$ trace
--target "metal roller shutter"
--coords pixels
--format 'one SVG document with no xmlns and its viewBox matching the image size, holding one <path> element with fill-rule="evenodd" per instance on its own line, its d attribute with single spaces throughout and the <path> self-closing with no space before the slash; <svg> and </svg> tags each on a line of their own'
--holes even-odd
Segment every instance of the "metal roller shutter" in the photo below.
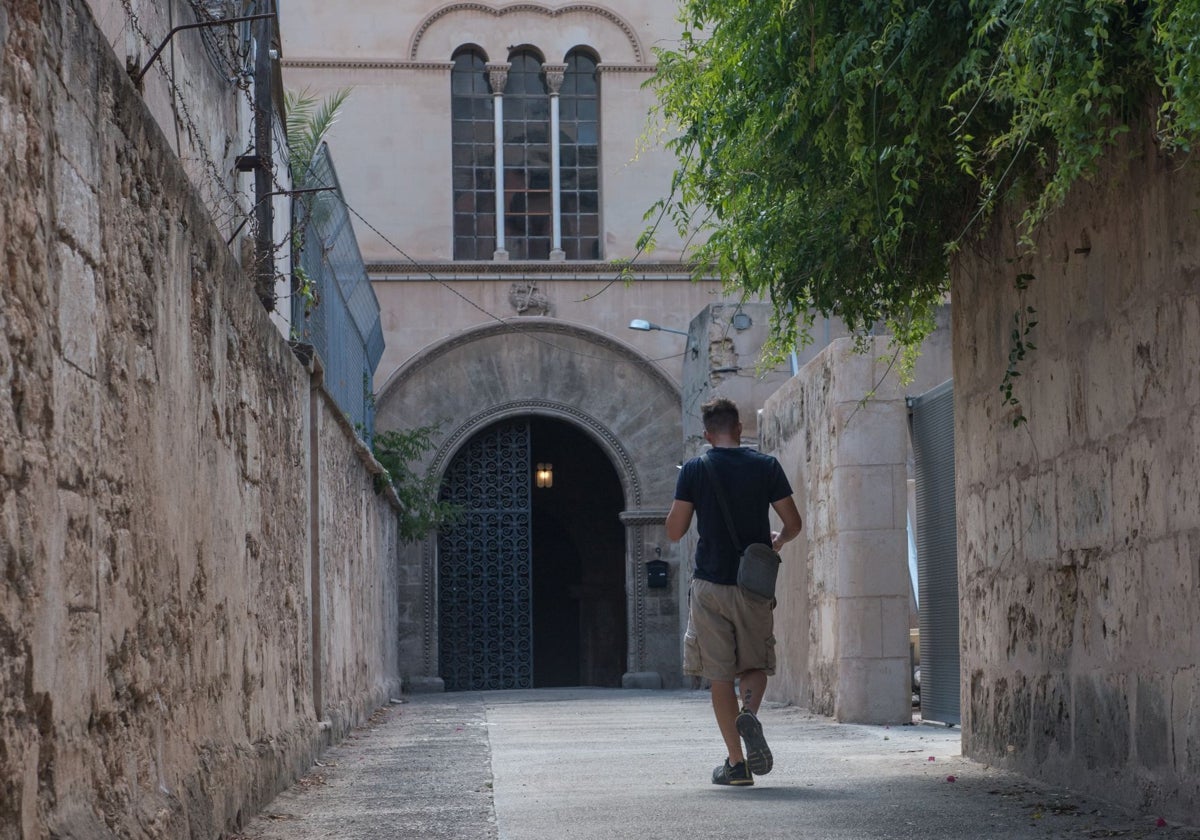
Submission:
<svg viewBox="0 0 1200 840">
<path fill-rule="evenodd" d="M 951 379 L 918 397 L 909 399 L 912 444 L 914 452 L 917 519 L 917 551 L 921 676 L 921 714 L 923 719 L 956 725 L 961 722 L 960 703 L 959 625 L 954 456 L 953 384 Z"/>
</svg>

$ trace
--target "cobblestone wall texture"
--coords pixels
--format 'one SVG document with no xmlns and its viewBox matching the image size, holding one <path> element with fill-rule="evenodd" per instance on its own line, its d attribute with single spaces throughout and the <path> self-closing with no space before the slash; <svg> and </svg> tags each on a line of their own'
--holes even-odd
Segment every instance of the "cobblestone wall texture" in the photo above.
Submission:
<svg viewBox="0 0 1200 840">
<path fill-rule="evenodd" d="M 316 726 L 309 607 L 311 584 L 309 377 L 272 327 L 170 149 L 81 1 L 0 3 L 0 211 L 0 606 L 0 838 L 89 837 L 210 838 L 238 823 L 309 765 L 322 738 Z M 369 556 L 370 574 L 332 576 L 322 598 L 331 625 L 366 635 L 390 618 L 381 592 L 360 589 L 362 577 L 388 581 L 379 557 Z M 365 705 L 363 667 L 379 669 L 378 643 L 349 660 L 339 629 L 329 631 L 326 695 L 350 712 Z M 368 510 L 369 476 L 358 476 L 355 513 L 322 508 L 325 520 L 354 523 L 327 534 L 336 550 L 374 540 L 390 551 L 387 518 Z M 325 470 L 353 485 L 350 461 Z M 325 423 L 320 440 L 335 440 L 336 424 Z"/>
<path fill-rule="evenodd" d="M 955 400 L 961 615 L 963 740 L 966 753 L 1140 807 L 1192 817 L 1200 810 L 1200 494 L 1200 344 L 1200 181 L 1193 166 L 1163 158 L 1150 142 L 1115 153 L 1092 182 L 1080 185 L 1048 225 L 1033 257 L 1018 259 L 1011 227 L 1001 224 L 987 243 L 961 259 L 953 272 Z M 1014 429 L 1015 409 L 1003 406 L 997 389 L 1007 366 L 1015 313 L 1035 308 L 1034 349 L 1021 364 L 1015 390 L 1029 423 Z M 1018 273 L 1033 276 L 1025 293 L 1014 288 Z"/>
</svg>

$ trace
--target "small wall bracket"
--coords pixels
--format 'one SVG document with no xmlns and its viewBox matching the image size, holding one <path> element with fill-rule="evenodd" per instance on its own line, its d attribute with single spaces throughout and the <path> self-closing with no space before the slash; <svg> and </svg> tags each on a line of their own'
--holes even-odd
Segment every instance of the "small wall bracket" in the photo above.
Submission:
<svg viewBox="0 0 1200 840">
<path fill-rule="evenodd" d="M 237 17 L 180 25 L 171 29 L 166 38 L 155 50 L 147 62 L 133 77 L 134 84 L 140 84 L 143 77 L 176 34 L 181 31 L 264 19 L 273 18 L 275 13 L 264 13 Z"/>
</svg>

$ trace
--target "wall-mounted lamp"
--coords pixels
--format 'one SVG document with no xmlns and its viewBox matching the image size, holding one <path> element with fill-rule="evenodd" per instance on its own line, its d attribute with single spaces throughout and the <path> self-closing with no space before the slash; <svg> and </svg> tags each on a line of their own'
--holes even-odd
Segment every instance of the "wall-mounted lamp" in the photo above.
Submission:
<svg viewBox="0 0 1200 840">
<path fill-rule="evenodd" d="M 651 331 L 655 330 L 668 332 L 688 336 L 688 332 L 665 327 L 653 323 L 642 319 L 633 319 L 630 323 L 628 328 L 641 331 Z"/>
<path fill-rule="evenodd" d="M 537 463 L 535 470 L 535 483 L 538 488 L 551 488 L 553 485 L 553 467 L 552 463 Z"/>
</svg>

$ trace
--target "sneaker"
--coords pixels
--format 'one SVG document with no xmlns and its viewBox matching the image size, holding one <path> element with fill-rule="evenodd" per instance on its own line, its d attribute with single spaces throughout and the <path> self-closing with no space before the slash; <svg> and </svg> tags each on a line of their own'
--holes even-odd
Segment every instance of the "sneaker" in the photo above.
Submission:
<svg viewBox="0 0 1200 840">
<path fill-rule="evenodd" d="M 736 719 L 736 728 L 746 745 L 746 763 L 751 773 L 759 775 L 766 775 L 773 769 L 773 756 L 764 736 L 761 723 L 757 718 L 754 713 L 748 710 L 743 710 Z"/>
<path fill-rule="evenodd" d="M 753 778 L 744 761 L 731 766 L 726 758 L 724 764 L 714 769 L 712 777 L 712 784 L 734 786 L 749 786 L 754 784 Z"/>
</svg>

